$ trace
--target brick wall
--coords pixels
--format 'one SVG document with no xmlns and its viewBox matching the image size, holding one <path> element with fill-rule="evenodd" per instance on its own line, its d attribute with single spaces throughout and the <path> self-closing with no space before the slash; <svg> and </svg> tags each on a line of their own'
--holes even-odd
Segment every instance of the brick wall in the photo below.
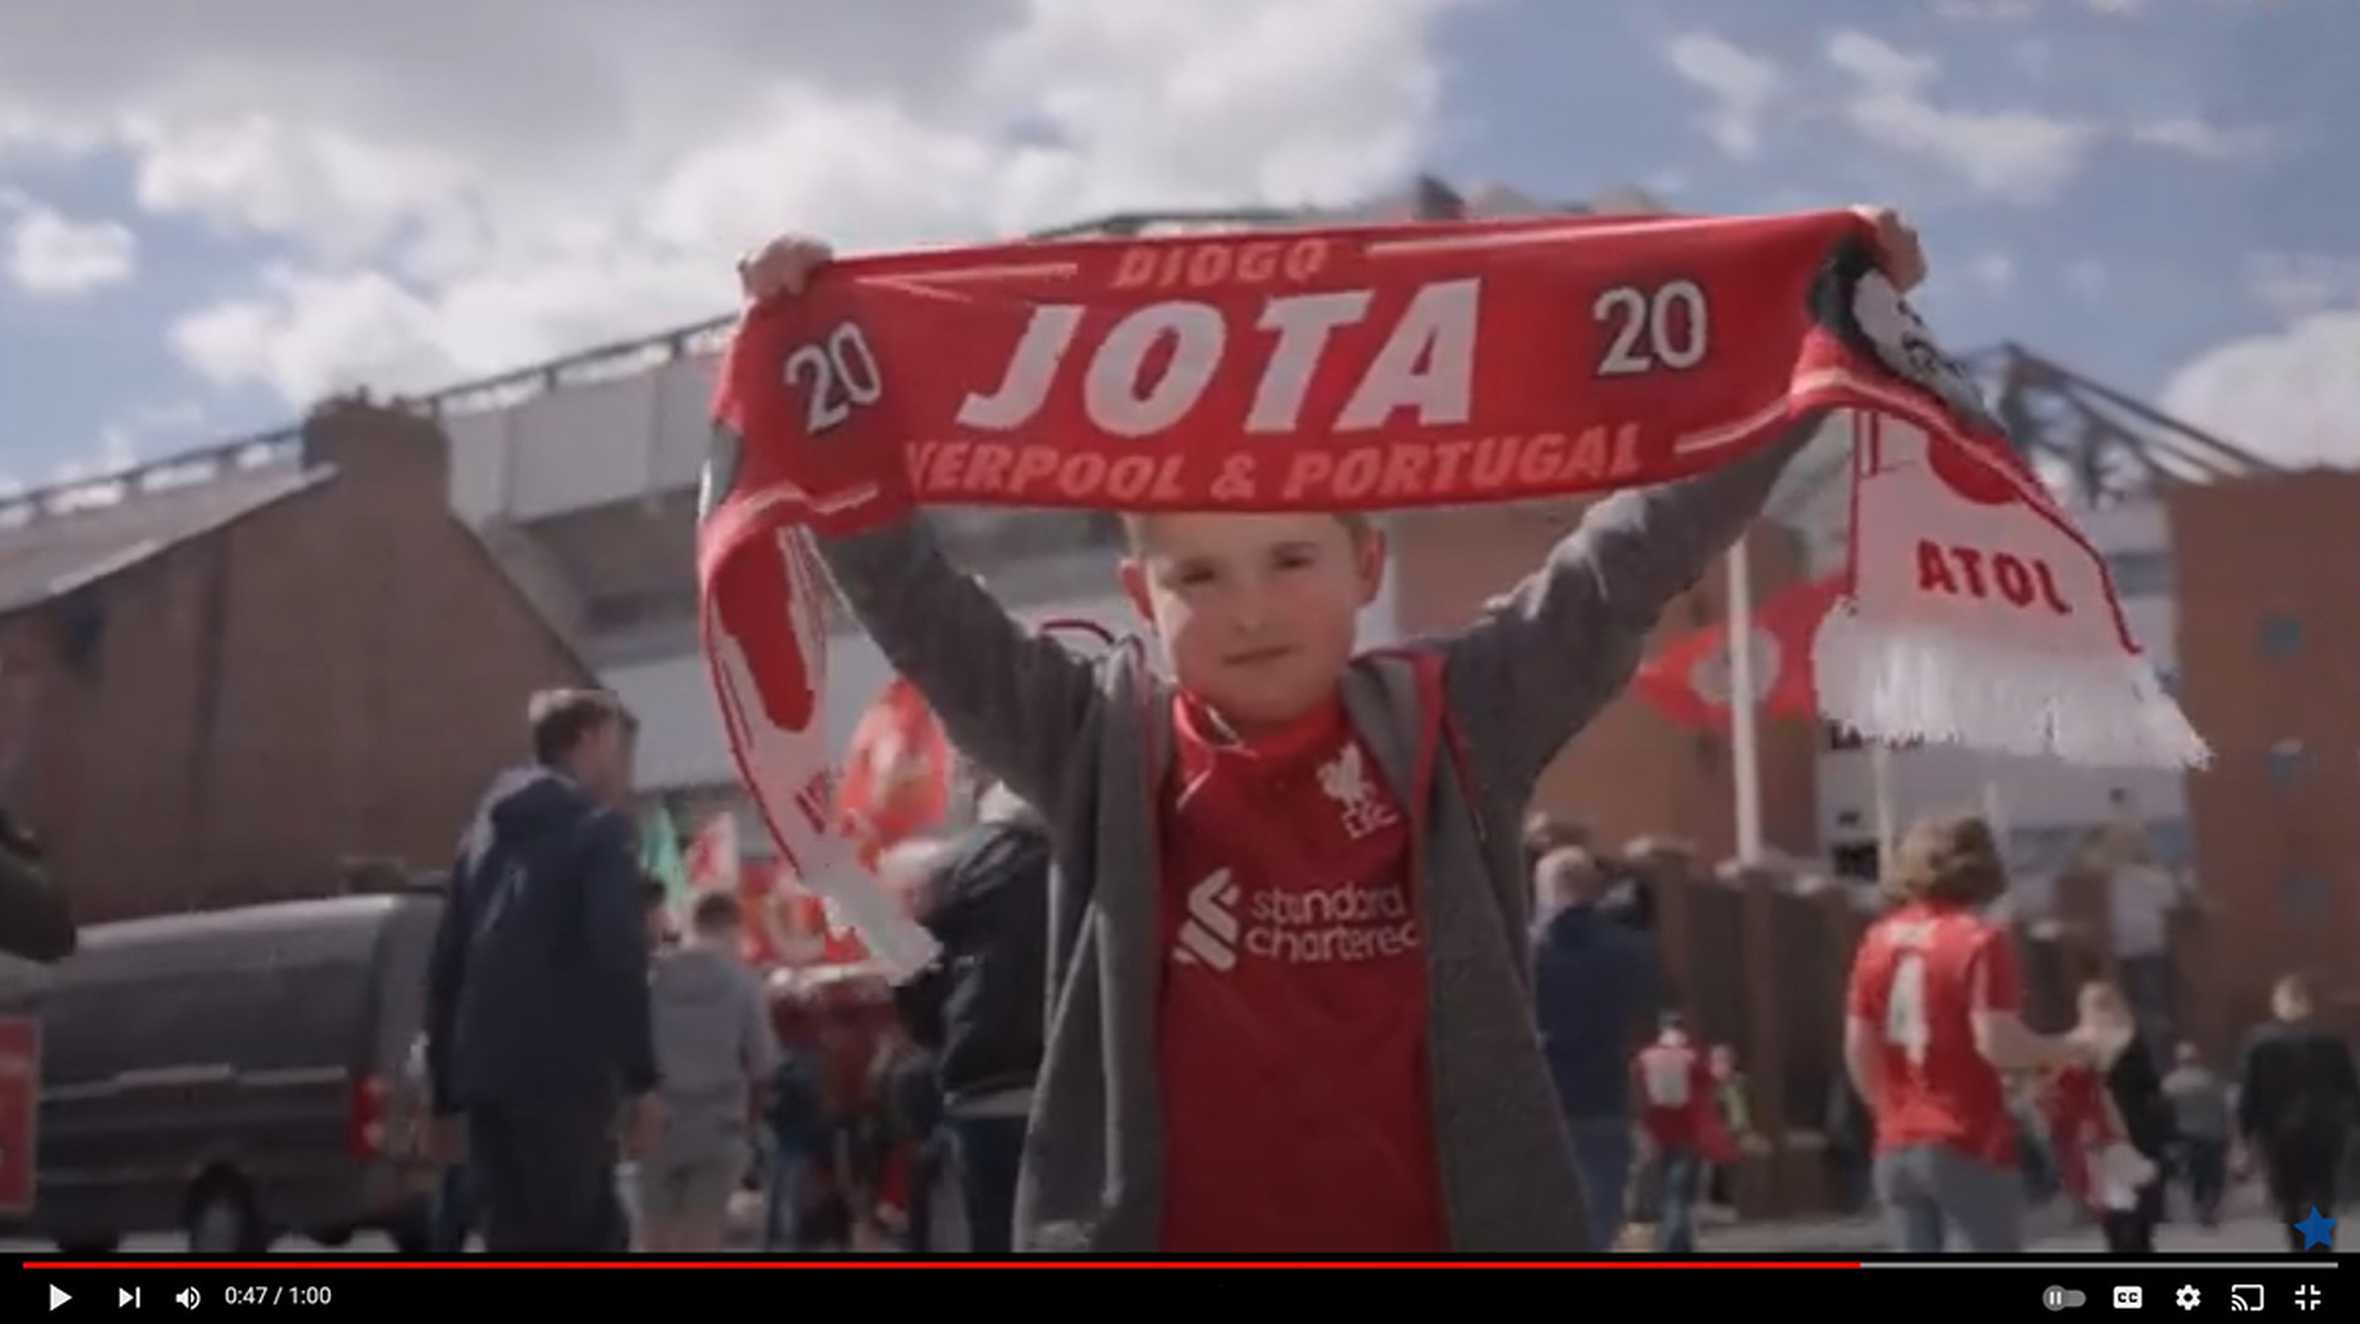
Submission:
<svg viewBox="0 0 2360 1324">
<path fill-rule="evenodd" d="M 321 412 L 305 432 L 310 463 L 335 465 L 336 477 L 47 606 L 0 621 L 0 643 L 38 696 L 29 772 L 14 792 L 83 922 L 336 891 L 339 856 L 392 854 L 430 868 L 446 864 L 465 818 L 491 773 L 526 756 L 523 701 L 536 686 L 587 682 L 589 672 L 526 606 L 474 537 L 448 513 L 446 444 L 430 422 L 349 404 Z M 88 653 L 76 662 L 65 647 L 73 617 L 99 622 Z"/>
<path fill-rule="evenodd" d="M 2305 969 L 2320 983 L 2321 1012 L 2360 1038 L 2360 777 L 2360 473 L 2318 471 L 2176 489 L 2169 498 L 2185 709 L 2215 750 L 2215 767 L 2189 777 L 2188 792 L 2200 887 L 2205 898 L 2200 968 L 2188 972 L 2205 1042 L 2222 1047 L 2266 1012 L 2269 984 L 2282 972 Z"/>
</svg>

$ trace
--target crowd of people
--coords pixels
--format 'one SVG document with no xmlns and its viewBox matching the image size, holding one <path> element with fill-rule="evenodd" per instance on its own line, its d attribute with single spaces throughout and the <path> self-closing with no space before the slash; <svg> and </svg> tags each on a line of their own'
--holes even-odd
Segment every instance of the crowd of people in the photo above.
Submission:
<svg viewBox="0 0 2360 1324">
<path fill-rule="evenodd" d="M 904 858 L 923 873 L 924 918 L 944 946 L 945 959 L 926 976 L 889 990 L 859 977 L 820 985 L 783 976 L 766 982 L 746 961 L 741 902 L 725 892 L 697 896 L 679 933 L 665 887 L 639 871 L 625 816 L 635 720 L 609 693 L 576 689 L 535 695 L 528 714 L 537 760 L 495 782 L 465 839 L 436 948 L 419 1071 L 430 1081 L 440 1119 L 434 1149 L 446 1168 L 434 1204 L 430 1245 L 455 1252 L 476 1236 L 495 1254 L 560 1250 L 689 1252 L 741 1248 L 820 1250 L 894 1244 L 925 1251 L 940 1220 L 928 1204 L 939 1190 L 958 1191 L 961 1248 L 1010 1250 L 1015 1185 L 1043 1034 L 1048 845 L 1039 816 L 1003 790 L 985 793 L 978 825 L 961 841 Z M 740 1237 L 731 1217 L 752 1204 L 759 1229 Z"/>
<path fill-rule="evenodd" d="M 479 1230 L 490 1250 L 1013 1250 L 1017 1188 L 1044 1045 L 1051 844 L 1043 817 L 1001 784 L 983 791 L 972 829 L 889 855 L 944 953 L 922 976 L 893 987 L 762 980 L 745 961 L 740 903 L 728 893 L 696 897 L 679 932 L 663 885 L 636 872 L 626 840 L 592 825 L 626 796 L 632 720 L 609 695 L 579 691 L 537 696 L 531 716 L 540 763 L 495 784 L 472 832 L 437 961 L 428 1065 L 449 1116 L 467 1118 L 467 1137 L 447 1139 L 432 1244 L 457 1251 Z M 1905 836 L 1888 883 L 1892 906 L 1861 943 L 1851 979 L 1844 1059 L 1823 1127 L 1837 1207 L 1856 1211 L 1874 1197 L 1904 1251 L 2023 1249 L 2026 1206 L 2052 1188 L 2084 1208 L 2115 1252 L 2152 1251 L 2170 1175 L 2185 1182 L 2191 1218 L 2214 1227 L 2233 1174 L 2262 1175 L 2284 1222 L 2336 1209 L 2341 1156 L 2360 1128 L 2360 1089 L 2341 1041 L 2315 1027 L 2307 984 L 2290 976 L 2230 1077 L 2210 1069 L 2196 1043 L 2179 1042 L 2167 1072 L 2150 1054 L 2132 1003 L 2113 983 L 2086 983 L 2071 1030 L 2042 1036 L 2022 1023 L 2022 985 L 2008 931 L 1979 912 L 2006 883 L 1995 845 L 1979 819 L 1929 820 Z M 1700 1226 L 1733 1218 L 1739 1167 L 1765 1151 L 1735 1046 L 1703 1040 L 1662 972 L 1649 882 L 1567 819 L 1535 814 L 1525 825 L 1523 858 L 1533 886 L 1532 1019 L 1562 1114 L 1592 1249 L 1697 1250 Z"/>
<path fill-rule="evenodd" d="M 1890 880 L 1896 905 L 1870 929 L 1853 964 L 1844 1045 L 1849 1084 L 1870 1106 L 1876 1189 L 1897 1248 L 1930 1253 L 1954 1244 L 1985 1252 L 2023 1250 L 2027 1149 L 2052 1165 L 2060 1186 L 2101 1223 L 2107 1247 L 2118 1252 L 2150 1252 L 2165 1209 L 2165 1178 L 2175 1169 L 2186 1175 L 2198 1221 L 2217 1222 L 2232 1144 L 2264 1169 L 2273 1204 L 2297 1250 L 2309 1239 L 2295 1226 L 2337 1208 L 2339 1170 L 2360 1119 L 2360 1088 L 2348 1045 L 2317 1022 L 2307 980 L 2289 975 L 2274 990 L 2273 1021 L 2252 1033 L 2243 1049 L 2235 1104 L 2194 1043 L 2180 1043 L 2168 1078 L 2156 1066 L 2131 999 L 2115 984 L 2097 979 L 2080 988 L 2076 1026 L 2058 1036 L 2034 1033 L 2022 1021 L 2023 985 L 2010 932 L 1981 912 L 2007 889 L 2007 873 L 1987 824 L 1976 817 L 1922 821 L 1901 842 Z"/>
<path fill-rule="evenodd" d="M 942 556 L 921 518 L 818 545 L 848 606 L 994 785 L 976 828 L 925 855 L 919 909 L 945 956 L 856 1019 L 806 994 L 770 999 L 736 954 L 735 902 L 701 900 L 676 951 L 656 932 L 625 815 L 634 723 L 610 694 L 572 690 L 534 703 L 535 765 L 496 782 L 466 838 L 433 967 L 427 1059 L 456 1191 L 493 1251 L 713 1248 L 749 1175 L 766 1194 L 761 1245 L 815 1249 L 881 1234 L 931 1250 L 948 1222 L 975 1251 L 1603 1251 L 1637 1215 L 1665 1252 L 1696 1249 L 1701 1210 L 1737 1202 L 1745 1157 L 1763 1149 L 1734 1047 L 1707 1042 L 1661 977 L 1647 886 L 1565 823 L 1523 818 L 1539 772 L 1626 681 L 1656 617 L 1750 522 L 1816 419 L 1753 460 L 1599 503 L 1538 570 L 1472 628 L 1434 649 L 1356 655 L 1353 622 L 1383 575 L 1384 538 L 1364 517 L 1315 513 L 1128 516 L 1121 580 L 1164 655 L 1155 671 L 1122 651 L 1095 665 L 1017 624 Z M 1830 1116 L 1848 1186 L 1872 1186 L 1898 1249 L 2023 1248 L 2022 1109 L 2031 1104 L 2063 1185 L 2096 1211 L 2116 1249 L 2151 1248 L 2166 1166 L 2204 1173 L 2213 1210 L 2234 1141 L 2264 1166 L 2282 1211 L 2333 1210 L 2336 1156 L 2360 1111 L 2348 1051 L 2313 1023 L 2300 980 L 2281 986 L 2277 1021 L 2246 1048 L 2235 1106 L 2194 1055 L 2161 1074 L 2121 989 L 2093 984 L 2066 1034 L 2031 1029 L 2008 929 L 1982 915 L 2008 879 L 1983 821 L 1944 817 L 1913 827 L 1884 872 L 1890 904 L 1855 954 Z M 819 244 L 787 238 L 740 266 L 751 299 L 794 298 L 829 255 Z M 1883 212 L 1874 217 L 1879 262 L 1904 286 L 1924 275 L 1914 234 Z"/>
</svg>

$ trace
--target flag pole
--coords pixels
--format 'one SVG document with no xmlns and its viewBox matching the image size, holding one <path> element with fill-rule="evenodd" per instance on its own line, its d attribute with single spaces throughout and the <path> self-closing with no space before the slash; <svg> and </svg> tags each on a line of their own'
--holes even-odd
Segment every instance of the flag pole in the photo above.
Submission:
<svg viewBox="0 0 2360 1324">
<path fill-rule="evenodd" d="M 1728 635 L 1731 652 L 1731 708 L 1737 850 L 1740 865 L 1757 864 L 1762 857 L 1762 844 L 1757 722 L 1757 690 L 1754 679 L 1752 600 L 1747 536 L 1741 534 L 1727 554 L 1729 604 Z"/>
<path fill-rule="evenodd" d="M 1867 741 L 1870 761 L 1879 864 L 1878 873 L 1880 878 L 1890 876 L 1897 835 L 1896 812 L 1892 785 L 1890 747 L 1880 739 L 1873 738 Z"/>
</svg>

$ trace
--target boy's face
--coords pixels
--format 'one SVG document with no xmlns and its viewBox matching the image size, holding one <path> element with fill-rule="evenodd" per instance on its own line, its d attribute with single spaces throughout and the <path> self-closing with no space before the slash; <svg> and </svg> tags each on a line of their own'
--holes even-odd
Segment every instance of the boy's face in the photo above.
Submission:
<svg viewBox="0 0 2360 1324">
<path fill-rule="evenodd" d="M 1290 721 L 1331 698 L 1356 645 L 1357 611 L 1374 600 L 1382 579 L 1385 544 L 1377 532 L 1358 538 L 1334 515 L 1316 513 L 1175 513 L 1142 519 L 1134 555 L 1122 564 L 1121 577 L 1129 597 L 1161 638 L 1179 684 L 1243 734 Z"/>
</svg>

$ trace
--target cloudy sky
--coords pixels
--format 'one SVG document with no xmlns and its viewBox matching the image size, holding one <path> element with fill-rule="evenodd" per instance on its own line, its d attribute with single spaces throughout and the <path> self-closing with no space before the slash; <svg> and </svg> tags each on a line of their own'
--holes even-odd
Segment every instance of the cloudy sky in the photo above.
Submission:
<svg viewBox="0 0 2360 1324">
<path fill-rule="evenodd" d="M 726 311 L 736 250 L 790 221 L 854 249 L 996 237 L 1120 208 L 1345 201 L 1398 187 L 1419 170 L 1561 198 L 1637 182 L 1684 210 L 1740 213 L 1889 199 L 1920 221 L 1936 264 L 1927 315 L 1956 348 L 2011 337 L 2285 459 L 2360 462 L 2360 153 L 2347 126 L 2360 120 L 2360 6 L 2345 0 L 1107 0 L 533 0 L 403 7 L 338 0 L 221 0 L 171 7 L 120 0 L 29 0 L 0 7 L 0 483 L 35 485 L 289 421 L 320 394 L 354 384 L 415 390 Z"/>
</svg>

